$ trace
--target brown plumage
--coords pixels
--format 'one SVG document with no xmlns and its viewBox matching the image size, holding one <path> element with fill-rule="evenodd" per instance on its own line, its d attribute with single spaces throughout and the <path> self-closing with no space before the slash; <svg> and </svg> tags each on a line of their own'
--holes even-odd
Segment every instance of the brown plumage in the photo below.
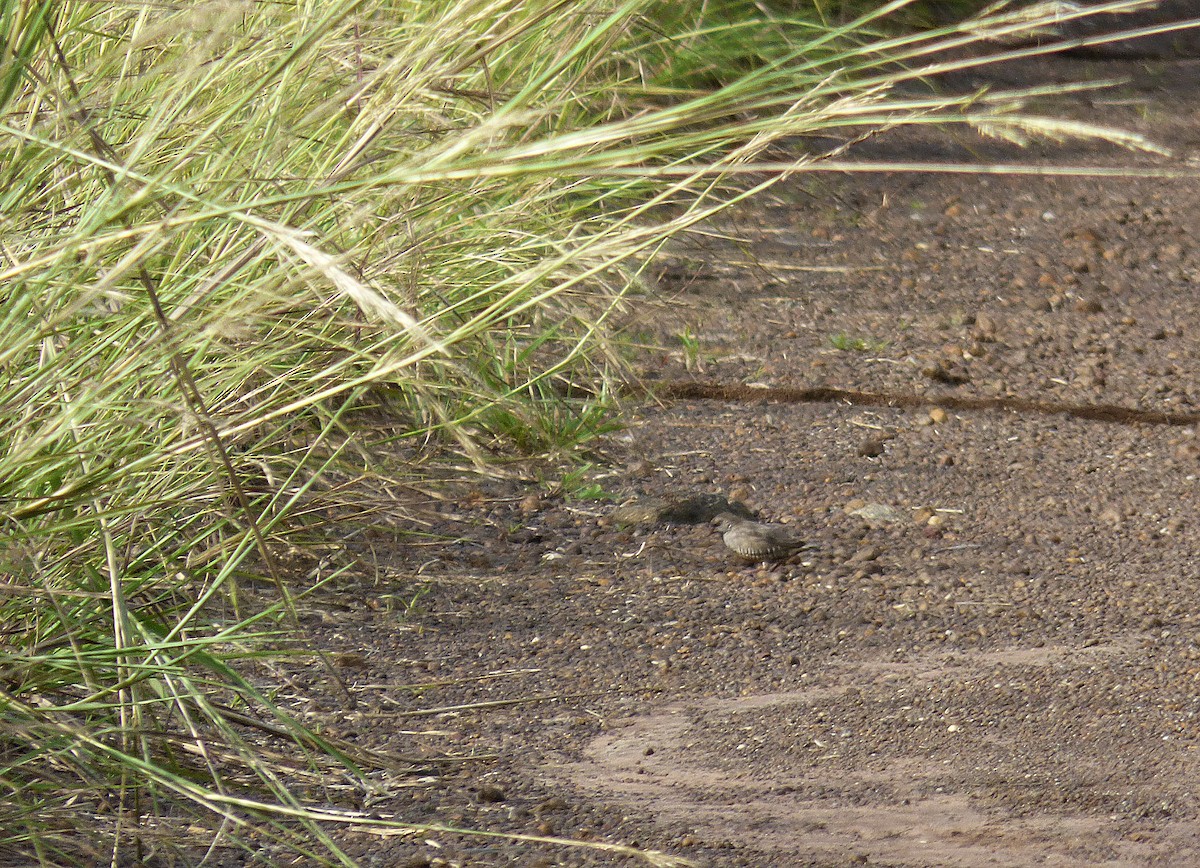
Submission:
<svg viewBox="0 0 1200 868">
<path fill-rule="evenodd" d="M 725 545 L 742 558 L 753 561 L 781 560 L 802 549 L 807 548 L 807 544 L 793 536 L 789 528 L 779 525 L 746 520 L 730 513 L 723 513 L 713 518 L 713 523 L 722 535 Z"/>
</svg>

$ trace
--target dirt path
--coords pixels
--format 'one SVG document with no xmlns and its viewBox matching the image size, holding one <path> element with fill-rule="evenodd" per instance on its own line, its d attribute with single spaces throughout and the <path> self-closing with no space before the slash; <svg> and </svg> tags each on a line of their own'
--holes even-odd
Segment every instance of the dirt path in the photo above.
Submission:
<svg viewBox="0 0 1200 868">
<path fill-rule="evenodd" d="M 940 866 L 1200 864 L 1200 525 L 1195 511 L 1200 445 L 1193 426 L 1091 420 L 1035 410 L 768 401 L 749 394 L 734 400 L 677 400 L 641 409 L 630 429 L 607 443 L 600 484 L 623 499 L 718 492 L 793 526 L 817 548 L 774 568 L 734 563 L 708 525 L 621 526 L 611 521 L 614 504 L 482 491 L 449 505 L 430 528 L 462 538 L 452 546 L 402 545 L 373 582 L 340 590 L 344 608 L 313 627 L 319 641 L 339 653 L 358 710 L 312 709 L 332 731 L 405 753 L 498 756 L 445 771 L 438 782 L 384 781 L 376 806 L 409 820 L 639 844 L 713 866 L 875 865 Z M 929 176 L 808 178 L 777 189 L 721 228 L 727 239 L 676 250 L 659 284 L 678 305 L 645 328 L 680 352 L 646 361 L 648 378 L 977 399 L 1010 398 L 1053 405 L 1106 405 L 1171 414 L 1200 412 L 1200 183 L 1190 180 Z M 1173 149 L 1171 157 L 1137 156 L 1139 166 L 1200 167 L 1200 116 L 1194 62 L 1090 64 L 1061 60 L 1046 65 L 1059 77 L 1133 75 L 1134 83 L 1078 102 L 1076 112 L 1146 132 Z M 350 841 L 379 865 L 622 864 L 621 856 L 429 834 L 412 839 Z M 1114 165 L 1130 158 L 1105 147 L 1071 146 L 1021 153 L 995 143 L 923 132 L 871 142 L 862 159 L 1036 159 Z M 534 698 L 481 711 L 450 706 Z M 678 339 L 685 331 L 699 340 L 694 358 Z"/>
</svg>

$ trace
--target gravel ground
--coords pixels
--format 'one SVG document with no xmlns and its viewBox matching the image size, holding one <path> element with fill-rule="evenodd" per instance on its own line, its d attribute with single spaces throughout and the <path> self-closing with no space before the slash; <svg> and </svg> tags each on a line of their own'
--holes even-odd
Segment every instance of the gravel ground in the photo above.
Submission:
<svg viewBox="0 0 1200 868">
<path fill-rule="evenodd" d="M 658 295 L 675 303 L 642 323 L 648 337 L 678 350 L 645 357 L 646 381 L 832 388 L 921 398 L 898 407 L 775 399 L 772 390 L 645 404 L 598 451 L 595 478 L 616 501 L 584 501 L 514 485 L 482 488 L 445 503 L 424 529 L 459 541 L 434 544 L 378 533 L 379 573 L 338 586 L 336 609 L 316 602 L 311 632 L 337 663 L 359 706 L 313 705 L 308 712 L 332 733 L 408 755 L 477 757 L 384 781 L 372 808 L 414 822 L 638 845 L 710 866 L 968 866 L 1200 864 L 1200 614 L 1200 525 L 1194 516 L 1200 444 L 1194 425 L 1085 420 L 1060 411 L 1083 404 L 1188 415 L 1200 412 L 1200 253 L 1195 235 L 1200 187 L 1194 180 L 926 175 L 797 178 L 729 218 L 720 235 L 671 251 Z M 1195 61 L 1058 60 L 1042 63 L 1037 77 L 1132 76 L 1131 84 L 1078 100 L 1074 111 L 1144 132 L 1173 150 L 1170 156 L 1124 154 L 1104 146 L 1070 145 L 1021 152 L 964 134 L 906 133 L 866 143 L 860 158 L 1033 161 L 1194 169 L 1200 157 Z M 619 854 L 433 832 L 408 838 L 344 837 L 367 865 L 632 865 Z M 710 525 L 616 520 L 617 503 L 723 494 L 816 545 L 780 564 L 745 564 L 732 557 Z M 1019 398 L 1037 406 L 964 409 L 954 398 Z M 989 80 L 1024 80 L 1028 68 L 991 70 Z M 293 675 L 303 687 L 319 675 L 299 666 Z M 698 341 L 694 354 L 681 349 L 685 328 Z"/>
</svg>

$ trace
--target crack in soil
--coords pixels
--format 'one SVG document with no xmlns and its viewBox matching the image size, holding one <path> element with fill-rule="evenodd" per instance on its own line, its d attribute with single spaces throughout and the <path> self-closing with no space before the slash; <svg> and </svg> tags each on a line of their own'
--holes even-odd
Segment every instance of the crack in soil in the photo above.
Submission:
<svg viewBox="0 0 1200 868">
<path fill-rule="evenodd" d="M 1200 423 L 1200 412 L 1167 412 L 1124 407 L 1110 404 L 1076 404 L 1011 397 L 980 398 L 950 395 L 927 395 L 892 393 L 876 393 L 829 387 L 776 387 L 679 380 L 663 383 L 655 388 L 655 394 L 663 398 L 698 400 L 717 400 L 735 403 L 767 401 L 777 403 L 842 403 L 859 406 L 896 407 L 900 408 L 939 407 L 946 409 L 977 411 L 1002 410 L 1044 415 L 1064 415 L 1085 420 L 1122 424 L 1143 424 L 1183 426 Z"/>
</svg>

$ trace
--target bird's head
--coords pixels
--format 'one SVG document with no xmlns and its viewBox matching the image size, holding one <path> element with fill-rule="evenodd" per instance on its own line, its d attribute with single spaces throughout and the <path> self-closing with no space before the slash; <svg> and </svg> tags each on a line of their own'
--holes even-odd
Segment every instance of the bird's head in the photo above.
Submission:
<svg viewBox="0 0 1200 868">
<path fill-rule="evenodd" d="M 715 516 L 711 521 L 712 525 L 721 533 L 725 533 L 742 522 L 744 520 L 729 512 L 723 512 Z"/>
</svg>

